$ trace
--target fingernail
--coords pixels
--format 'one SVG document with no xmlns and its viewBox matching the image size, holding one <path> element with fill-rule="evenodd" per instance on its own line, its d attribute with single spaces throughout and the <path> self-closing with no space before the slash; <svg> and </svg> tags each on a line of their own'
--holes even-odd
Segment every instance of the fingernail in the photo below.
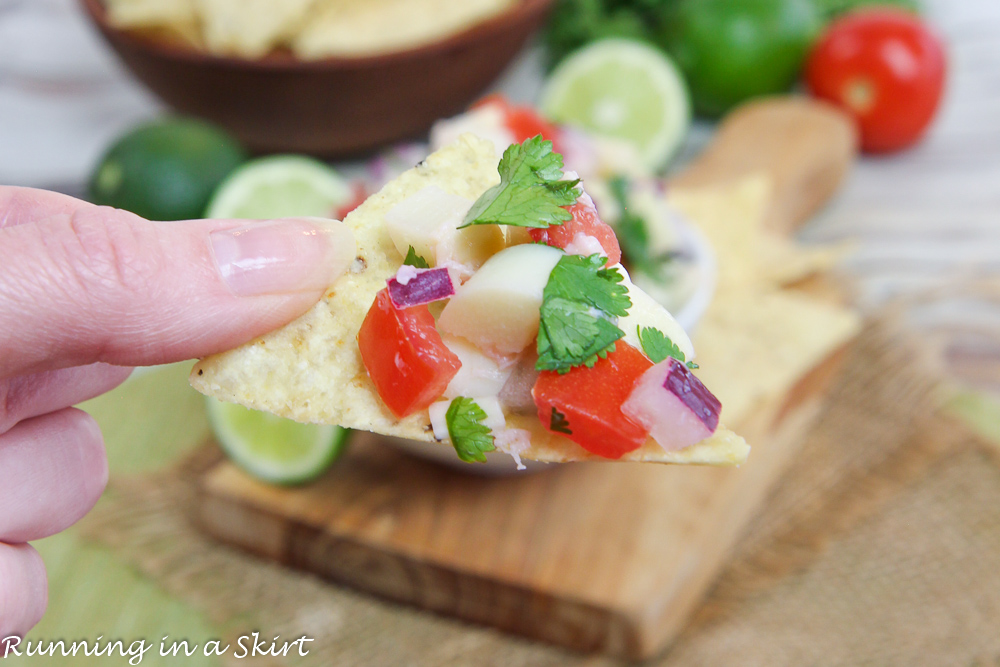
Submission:
<svg viewBox="0 0 1000 667">
<path fill-rule="evenodd" d="M 296 218 L 249 223 L 236 228 L 211 232 L 210 239 L 220 273 L 232 291 L 239 296 L 250 296 L 318 291 L 324 290 L 344 273 L 355 256 L 355 242 L 349 229 L 339 221 L 314 218 Z"/>
</svg>

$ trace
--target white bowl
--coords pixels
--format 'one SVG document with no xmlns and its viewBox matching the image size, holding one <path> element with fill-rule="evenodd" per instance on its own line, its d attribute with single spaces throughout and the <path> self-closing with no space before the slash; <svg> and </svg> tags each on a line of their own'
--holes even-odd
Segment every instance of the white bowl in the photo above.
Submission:
<svg viewBox="0 0 1000 667">
<path fill-rule="evenodd" d="M 690 270 L 695 273 L 696 288 L 673 316 L 690 335 L 710 303 L 715 289 L 717 269 L 714 251 L 702 233 L 685 220 L 678 218 L 676 222 L 685 257 L 690 262 Z M 548 464 L 525 460 L 525 470 L 518 471 L 512 457 L 502 452 L 496 451 L 486 454 L 487 460 L 485 464 L 467 463 L 460 460 L 452 447 L 444 443 L 416 441 L 396 438 L 383 438 L 385 442 L 408 453 L 467 473 L 490 476 L 508 475 L 519 472 L 532 472 L 544 469 Z"/>
<path fill-rule="evenodd" d="M 692 335 L 698 323 L 710 304 L 716 288 L 717 268 L 715 253 L 710 243 L 698 229 L 685 220 L 677 219 L 677 225 L 683 246 L 689 250 L 691 258 L 691 271 L 695 274 L 696 288 L 682 306 L 673 314 L 675 318 L 688 334 Z"/>
</svg>

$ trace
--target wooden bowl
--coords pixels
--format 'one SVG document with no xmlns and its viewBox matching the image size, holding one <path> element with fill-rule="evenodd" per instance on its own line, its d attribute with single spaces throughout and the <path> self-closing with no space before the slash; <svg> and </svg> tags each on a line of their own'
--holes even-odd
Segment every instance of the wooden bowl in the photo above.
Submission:
<svg viewBox="0 0 1000 667">
<path fill-rule="evenodd" d="M 544 19 L 553 0 L 523 0 L 506 12 L 436 43 L 397 52 L 357 58 L 333 58 L 311 61 L 300 60 L 287 53 L 274 53 L 256 60 L 217 56 L 110 27 L 102 0 L 80 0 L 87 14 L 128 68 L 151 90 L 179 112 L 205 118 L 228 129 L 255 152 L 299 152 L 337 158 L 361 153 L 396 140 L 416 136 L 426 131 L 435 120 L 462 112 L 502 71 Z"/>
</svg>

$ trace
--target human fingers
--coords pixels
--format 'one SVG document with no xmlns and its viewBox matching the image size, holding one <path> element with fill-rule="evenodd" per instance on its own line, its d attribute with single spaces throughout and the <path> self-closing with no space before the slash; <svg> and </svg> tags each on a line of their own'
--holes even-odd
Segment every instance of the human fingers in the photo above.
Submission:
<svg viewBox="0 0 1000 667">
<path fill-rule="evenodd" d="M 0 229 L 33 222 L 60 214 L 68 214 L 78 209 L 84 202 L 69 196 L 45 190 L 10 186 L 0 186 Z"/>
<path fill-rule="evenodd" d="M 355 257 L 354 237 L 341 222 L 301 219 L 265 221 L 205 220 L 164 223 L 149 222 L 126 212 L 81 203 L 79 208 L 35 222 L 0 229 L 0 377 L 98 362 L 120 365 L 156 364 L 202 356 L 233 347 L 286 323 L 312 306 Z"/>
<path fill-rule="evenodd" d="M 109 475 L 103 440 L 98 426 L 90 416 L 80 410 L 69 408 L 57 412 L 23 421 L 0 437 L 0 542 L 11 544 L 33 541 L 58 533 L 77 521 L 92 508 L 104 490 Z"/>
<path fill-rule="evenodd" d="M 16 636 L 23 637 L 41 618 L 47 605 L 48 589 L 44 565 L 40 556 L 30 545 L 24 544 L 11 545 L 0 543 L 0 641 L 7 637 Z"/>
<path fill-rule="evenodd" d="M 125 380 L 131 372 L 131 368 L 98 363 L 87 366 L 62 369 L 14 377 L 0 380 L 0 434 L 4 433 L 20 421 L 48 413 L 83 402 L 111 390 Z"/>
</svg>

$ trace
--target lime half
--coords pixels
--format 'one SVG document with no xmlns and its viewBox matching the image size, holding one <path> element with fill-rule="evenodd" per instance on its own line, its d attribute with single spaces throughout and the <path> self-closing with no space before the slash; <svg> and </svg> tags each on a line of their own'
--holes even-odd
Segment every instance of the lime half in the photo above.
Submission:
<svg viewBox="0 0 1000 667">
<path fill-rule="evenodd" d="M 276 484 L 294 484 L 307 482 L 323 474 L 342 452 L 351 430 L 329 425 L 303 424 L 264 412 L 252 410 L 237 404 L 207 398 L 208 415 L 216 438 L 228 456 L 239 466 L 259 479 Z"/>
<path fill-rule="evenodd" d="M 205 218 L 230 218 L 269 219 L 287 217 L 333 217 L 336 211 L 352 198 L 352 192 L 347 182 L 333 169 L 320 161 L 297 155 L 279 155 L 252 160 L 232 173 L 216 190 L 206 210 Z"/>
<path fill-rule="evenodd" d="M 553 71 L 542 92 L 541 111 L 553 121 L 579 126 L 592 133 L 626 141 L 635 147 L 648 168 L 655 170 L 664 167 L 682 141 L 690 122 L 690 101 L 686 86 L 678 69 L 666 54 L 644 43 L 623 39 L 607 39 L 595 43 L 572 54 Z"/>
</svg>

